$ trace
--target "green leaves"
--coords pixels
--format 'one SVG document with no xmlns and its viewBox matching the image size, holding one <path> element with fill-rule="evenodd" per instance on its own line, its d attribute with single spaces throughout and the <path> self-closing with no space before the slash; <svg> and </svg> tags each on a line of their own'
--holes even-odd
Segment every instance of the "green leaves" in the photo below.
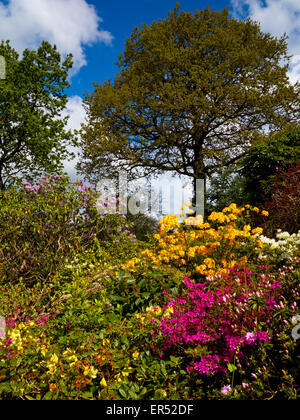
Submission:
<svg viewBox="0 0 300 420">
<path fill-rule="evenodd" d="M 245 158 L 243 159 L 241 173 L 244 177 L 245 181 L 244 189 L 251 203 L 256 203 L 261 201 L 263 195 L 265 199 L 270 196 L 274 182 L 274 177 L 279 174 L 280 169 L 283 170 L 300 161 L 300 128 L 299 124 L 292 124 L 279 131 L 263 137 L 258 140 L 252 147 Z"/>
<path fill-rule="evenodd" d="M 175 9 L 167 18 L 135 29 L 127 40 L 125 48 L 119 59 L 120 72 L 113 81 L 95 86 L 95 91 L 84 99 L 88 114 L 88 122 L 81 131 L 83 156 L 78 169 L 93 181 L 101 174 L 115 176 L 118 169 L 130 165 L 132 178 L 142 172 L 149 174 L 158 171 L 171 171 L 197 178 L 203 178 L 217 169 L 229 166 L 242 158 L 259 134 L 263 132 L 268 124 L 272 129 L 281 128 L 286 122 L 298 120 L 299 114 L 299 86 L 291 86 L 286 75 L 288 62 L 286 37 L 278 39 L 263 33 L 257 23 L 250 21 L 239 21 L 229 17 L 228 10 L 212 12 L 207 8 L 192 14 Z"/>
<path fill-rule="evenodd" d="M 39 282 L 46 283 L 57 271 L 62 270 L 61 279 L 68 283 L 78 271 L 88 270 L 88 264 L 94 264 L 109 257 L 105 252 L 109 252 L 110 262 L 115 254 L 121 262 L 121 252 L 128 254 L 134 245 L 130 232 L 131 224 L 118 214 L 111 214 L 101 217 L 96 208 L 97 193 L 88 186 L 84 185 L 82 180 L 71 184 L 66 176 L 59 175 L 52 175 L 48 177 L 42 177 L 36 184 L 24 183 L 15 188 L 11 188 L 0 195 L 0 263 L 0 281 L 16 283 L 21 279 L 32 284 Z M 65 265 L 67 261 L 75 260 L 73 265 Z M 124 252 L 124 243 L 128 246 Z M 112 250 L 111 244 L 116 241 Z"/>
<path fill-rule="evenodd" d="M 64 92 L 70 85 L 67 79 L 68 73 L 72 66 L 71 54 L 62 63 L 60 55 L 55 46 L 51 46 L 48 42 L 42 42 L 39 48 L 35 51 L 25 50 L 20 60 L 13 48 L 8 43 L 0 42 L 0 55 L 4 56 L 7 64 L 6 80 L 0 82 L 0 189 L 5 188 L 14 182 L 18 176 L 34 177 L 42 172 L 55 172 L 62 168 L 62 161 L 71 154 L 67 150 L 67 144 L 75 144 L 75 139 L 70 131 L 66 130 L 67 117 L 61 120 L 60 116 L 67 104 L 67 97 Z"/>
<path fill-rule="evenodd" d="M 227 367 L 229 371 L 230 372 L 232 373 L 236 371 L 237 369 L 237 368 L 234 364 L 230 363 L 229 364 L 228 362 Z"/>
</svg>

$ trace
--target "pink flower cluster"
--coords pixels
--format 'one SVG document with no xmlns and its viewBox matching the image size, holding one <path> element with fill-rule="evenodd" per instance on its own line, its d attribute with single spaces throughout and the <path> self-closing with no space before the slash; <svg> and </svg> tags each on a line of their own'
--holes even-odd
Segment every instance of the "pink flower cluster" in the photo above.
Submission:
<svg viewBox="0 0 300 420">
<path fill-rule="evenodd" d="M 167 307 L 172 307 L 173 311 L 172 316 L 163 318 L 157 331 L 164 338 L 163 351 L 189 350 L 189 354 L 194 354 L 192 364 L 187 369 L 196 371 L 203 375 L 213 374 L 217 372 L 226 371 L 227 363 L 238 357 L 240 362 L 244 360 L 244 351 L 251 346 L 272 340 L 267 327 L 272 317 L 272 309 L 276 308 L 281 286 L 281 281 L 273 281 L 267 276 L 261 276 L 258 282 L 255 281 L 254 274 L 248 270 L 248 276 L 253 275 L 245 285 L 238 285 L 234 281 L 228 286 L 224 286 L 219 279 L 205 283 L 196 283 L 185 276 L 186 293 L 176 298 L 169 296 L 169 301 Z"/>
</svg>

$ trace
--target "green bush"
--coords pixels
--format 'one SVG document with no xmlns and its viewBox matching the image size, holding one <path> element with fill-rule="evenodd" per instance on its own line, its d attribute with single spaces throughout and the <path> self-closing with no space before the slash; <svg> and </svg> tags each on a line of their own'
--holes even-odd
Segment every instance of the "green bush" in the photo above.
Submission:
<svg viewBox="0 0 300 420">
<path fill-rule="evenodd" d="M 66 262 L 85 250 L 95 254 L 103 248 L 108 250 L 111 255 L 119 255 L 125 244 L 130 248 L 135 239 L 125 218 L 118 214 L 100 214 L 97 209 L 97 195 L 91 186 L 85 186 L 82 180 L 70 183 L 67 177 L 59 175 L 52 175 L 48 177 L 44 176 L 37 184 L 33 185 L 27 182 L 1 193 L 0 202 L 0 282 L 16 282 L 21 279 L 28 284 L 46 281 L 64 266 Z"/>
</svg>

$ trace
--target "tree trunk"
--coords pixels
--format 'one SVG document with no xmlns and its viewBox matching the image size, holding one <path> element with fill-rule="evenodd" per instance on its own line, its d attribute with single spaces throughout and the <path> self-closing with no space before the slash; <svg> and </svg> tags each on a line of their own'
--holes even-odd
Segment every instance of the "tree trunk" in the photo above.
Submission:
<svg viewBox="0 0 300 420">
<path fill-rule="evenodd" d="M 196 215 L 201 214 L 205 218 L 205 211 L 207 206 L 206 203 L 206 173 L 203 156 L 202 149 L 202 141 L 199 146 L 199 144 L 195 148 L 194 162 L 193 169 L 193 206 L 196 207 Z"/>
</svg>

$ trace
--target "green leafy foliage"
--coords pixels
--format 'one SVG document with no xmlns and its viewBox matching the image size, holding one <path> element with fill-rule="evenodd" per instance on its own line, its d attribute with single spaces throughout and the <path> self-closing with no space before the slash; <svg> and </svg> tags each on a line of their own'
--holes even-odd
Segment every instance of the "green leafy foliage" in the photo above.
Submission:
<svg viewBox="0 0 300 420">
<path fill-rule="evenodd" d="M 6 44 L 3 40 L 0 44 L 0 56 L 5 57 L 6 67 L 6 78 L 0 81 L 0 188 L 3 189 L 14 183 L 17 177 L 24 177 L 28 180 L 40 175 L 43 171 L 52 173 L 61 170 L 63 160 L 70 155 L 67 149 L 68 145 L 77 143 L 70 131 L 66 130 L 67 118 L 59 118 L 67 103 L 67 97 L 64 90 L 70 86 L 67 79 L 68 73 L 72 66 L 72 58 L 69 54 L 63 62 L 57 48 L 44 41 L 36 51 L 25 50 L 21 59 L 11 46 L 7 40 Z"/>
<path fill-rule="evenodd" d="M 103 258 L 103 250 L 106 249 L 112 256 L 117 254 L 118 260 L 126 243 L 129 252 L 130 246 L 135 240 L 125 216 L 116 214 L 101 215 L 96 208 L 98 194 L 89 186 L 85 186 L 82 180 L 71 184 L 66 176 L 58 175 L 52 175 L 48 177 L 44 177 L 35 185 L 25 182 L 22 186 L 14 187 L 1 193 L 0 220 L 0 278 L 2 282 L 15 282 L 21 280 L 30 284 L 47 281 L 68 261 L 72 260 L 79 252 L 90 252 L 95 254 L 95 258 Z"/>
<path fill-rule="evenodd" d="M 261 138 L 255 145 L 253 145 L 242 162 L 242 168 L 240 172 L 244 179 L 244 183 L 243 198 L 252 204 L 261 203 L 272 196 L 274 181 L 281 171 L 287 170 L 291 166 L 300 162 L 300 125 L 292 125 L 282 130 Z"/>
<path fill-rule="evenodd" d="M 116 172 L 121 168 L 131 167 L 130 177 L 137 176 L 140 171 L 149 174 L 159 171 L 170 171 L 189 176 L 195 179 L 204 178 L 218 168 L 227 166 L 239 160 L 268 125 L 273 130 L 282 128 L 286 123 L 297 120 L 299 116 L 299 84 L 291 85 L 287 78 L 288 62 L 286 37 L 278 39 L 262 32 L 258 24 L 250 20 L 240 21 L 229 17 L 227 10 L 211 12 L 209 8 L 193 13 L 181 11 L 176 7 L 166 18 L 134 29 L 118 62 L 120 71 L 113 81 L 107 81 L 101 85 L 95 83 L 95 91 L 85 97 L 88 122 L 83 127 L 81 133 L 82 158 L 79 167 L 80 171 L 93 181 L 104 175 L 116 176 Z"/>
</svg>

